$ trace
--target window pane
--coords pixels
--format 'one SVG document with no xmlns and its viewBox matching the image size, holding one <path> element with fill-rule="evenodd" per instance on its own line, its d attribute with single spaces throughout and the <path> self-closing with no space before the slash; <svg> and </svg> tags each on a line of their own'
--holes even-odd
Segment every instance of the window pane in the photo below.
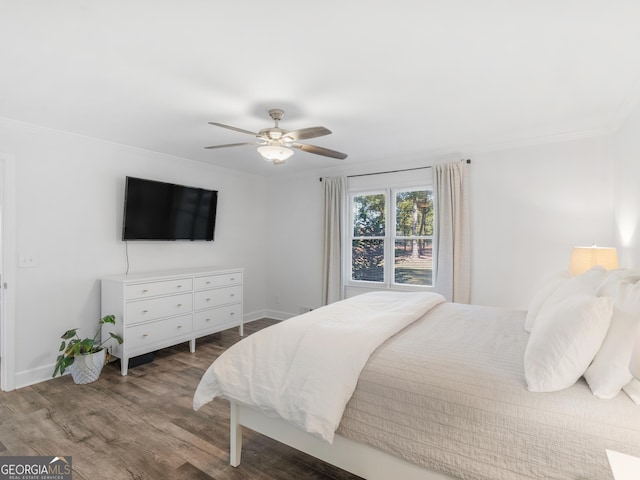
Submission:
<svg viewBox="0 0 640 480">
<path fill-rule="evenodd" d="M 364 236 L 385 236 L 385 194 L 379 194 L 353 196 L 353 220 L 354 218 L 353 233 L 353 237 Z"/>
<path fill-rule="evenodd" d="M 431 191 L 425 190 L 420 191 L 405 191 L 396 193 L 396 235 L 401 236 L 429 236 L 433 235 L 433 196 Z"/>
<path fill-rule="evenodd" d="M 352 240 L 352 280 L 380 282 L 384 282 L 384 239 L 379 239 L 363 240 Z"/>
<path fill-rule="evenodd" d="M 400 284 L 432 286 L 433 263 L 432 250 L 432 240 L 428 239 L 404 239 L 395 241 L 394 278 L 395 283 Z"/>
</svg>

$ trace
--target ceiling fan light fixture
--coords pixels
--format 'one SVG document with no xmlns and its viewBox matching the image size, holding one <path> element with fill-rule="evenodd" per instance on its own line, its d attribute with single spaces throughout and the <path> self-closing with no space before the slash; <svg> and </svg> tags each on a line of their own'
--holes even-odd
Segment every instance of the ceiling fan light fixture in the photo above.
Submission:
<svg viewBox="0 0 640 480">
<path fill-rule="evenodd" d="M 313 154 L 342 160 L 347 158 L 347 154 L 321 147 L 297 142 L 304 140 L 320 137 L 331 134 L 330 130 L 321 126 L 309 127 L 291 131 L 279 128 L 279 123 L 285 112 L 280 109 L 270 109 L 269 114 L 275 123 L 274 127 L 261 129 L 258 133 L 216 122 L 208 122 L 209 124 L 253 136 L 258 141 L 207 146 L 206 149 L 215 149 L 248 145 L 259 145 L 257 150 L 265 160 L 277 164 L 283 164 L 294 152 L 292 148 Z"/>
<path fill-rule="evenodd" d="M 258 151 L 265 160 L 278 164 L 284 163 L 288 158 L 292 156 L 294 152 L 290 149 L 282 146 L 274 145 L 267 145 L 258 147 Z"/>
</svg>

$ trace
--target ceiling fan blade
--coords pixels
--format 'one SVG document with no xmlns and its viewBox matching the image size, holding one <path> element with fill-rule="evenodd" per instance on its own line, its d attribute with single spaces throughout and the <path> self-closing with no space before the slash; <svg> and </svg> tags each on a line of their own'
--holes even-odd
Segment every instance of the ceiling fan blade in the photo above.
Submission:
<svg viewBox="0 0 640 480">
<path fill-rule="evenodd" d="M 254 136 L 258 136 L 258 134 L 247 130 L 227 125 L 215 122 L 208 122 L 209 124 L 217 126 L 235 131 L 242 133 L 248 134 Z"/>
<path fill-rule="evenodd" d="M 241 143 L 225 144 L 221 145 L 209 146 L 203 148 L 208 149 L 212 149 L 223 148 L 240 146 L 247 145 L 261 145 L 261 143 L 257 142 L 243 142 Z"/>
<path fill-rule="evenodd" d="M 327 135 L 333 133 L 326 128 L 321 126 L 316 126 L 287 132 L 284 136 L 284 138 L 289 138 L 294 141 L 315 138 Z"/>
<path fill-rule="evenodd" d="M 291 147 L 310 153 L 316 154 L 333 158 L 340 159 L 345 159 L 348 155 L 344 153 L 339 152 L 325 148 L 307 144 L 293 143 Z"/>
</svg>

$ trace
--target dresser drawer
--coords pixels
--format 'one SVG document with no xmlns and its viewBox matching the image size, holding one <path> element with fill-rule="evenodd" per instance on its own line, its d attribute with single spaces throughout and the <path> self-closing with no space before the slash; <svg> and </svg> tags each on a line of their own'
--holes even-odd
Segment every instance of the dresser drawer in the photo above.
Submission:
<svg viewBox="0 0 640 480">
<path fill-rule="evenodd" d="M 184 279 L 161 281 L 136 284 L 126 285 L 125 290 L 126 299 L 128 300 L 145 298 L 150 297 L 191 291 L 193 286 L 193 279 L 189 278 Z"/>
<path fill-rule="evenodd" d="M 135 326 L 126 328 L 126 340 L 128 348 L 132 349 L 147 345 L 151 345 L 172 339 L 179 336 L 188 335 L 192 332 L 192 315 L 190 314 Z"/>
<path fill-rule="evenodd" d="M 161 318 L 163 317 L 184 314 L 192 311 L 193 302 L 192 293 L 178 295 L 128 302 L 125 307 L 125 318 L 128 325 L 139 322 Z"/>
<path fill-rule="evenodd" d="M 225 306 L 201 311 L 194 313 L 193 318 L 193 330 L 196 331 L 209 329 L 217 327 L 221 325 L 236 325 L 240 323 L 241 319 L 241 304 L 233 304 Z"/>
<path fill-rule="evenodd" d="M 242 273 L 239 272 L 225 274 L 204 276 L 202 277 L 196 277 L 194 280 L 194 289 L 197 290 L 208 288 L 221 287 L 229 285 L 238 285 L 242 283 Z"/>
<path fill-rule="evenodd" d="M 194 297 L 194 309 L 197 310 L 233 303 L 239 303 L 242 299 L 242 287 L 239 285 L 230 287 L 195 292 Z"/>
</svg>

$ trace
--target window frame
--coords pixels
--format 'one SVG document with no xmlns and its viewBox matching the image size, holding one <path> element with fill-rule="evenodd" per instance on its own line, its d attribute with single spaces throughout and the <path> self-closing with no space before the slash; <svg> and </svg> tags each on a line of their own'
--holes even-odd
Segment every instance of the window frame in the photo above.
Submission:
<svg viewBox="0 0 640 480">
<path fill-rule="evenodd" d="M 433 185 L 426 182 L 418 184 L 413 183 L 397 184 L 392 186 L 348 189 L 346 205 L 349 214 L 345 216 L 348 223 L 345 238 L 343 281 L 344 286 L 348 288 L 401 290 L 422 291 L 434 291 L 436 287 L 436 256 L 437 250 L 436 239 L 435 198 L 433 194 Z M 432 280 L 431 285 L 420 285 L 399 283 L 395 283 L 395 240 L 412 239 L 430 239 L 432 247 Z M 400 192 L 423 191 L 430 191 L 434 204 L 434 221 L 432 235 L 419 235 L 415 237 L 402 235 L 396 235 L 397 208 L 396 203 L 396 195 Z M 354 197 L 379 194 L 385 194 L 385 237 L 376 236 L 366 237 L 354 236 L 354 210 L 353 205 Z M 382 239 L 384 243 L 383 281 L 379 282 L 367 280 L 353 280 L 353 240 L 362 239 Z"/>
</svg>

